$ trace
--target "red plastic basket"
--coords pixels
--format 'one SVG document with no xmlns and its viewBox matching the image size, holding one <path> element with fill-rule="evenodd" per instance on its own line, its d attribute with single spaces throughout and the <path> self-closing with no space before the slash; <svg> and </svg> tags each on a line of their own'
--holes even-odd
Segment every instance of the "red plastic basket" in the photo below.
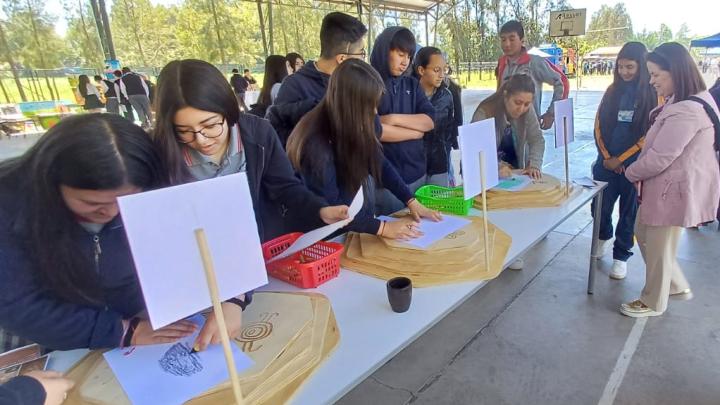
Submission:
<svg viewBox="0 0 720 405">
<path fill-rule="evenodd" d="M 314 288 L 338 276 L 340 269 L 340 255 L 344 248 L 342 244 L 321 241 L 307 248 L 288 257 L 272 262 L 267 261 L 280 254 L 302 235 L 302 233 L 291 233 L 279 237 L 267 242 L 262 245 L 264 258 L 266 262 L 266 268 L 269 275 L 303 289 Z"/>
</svg>

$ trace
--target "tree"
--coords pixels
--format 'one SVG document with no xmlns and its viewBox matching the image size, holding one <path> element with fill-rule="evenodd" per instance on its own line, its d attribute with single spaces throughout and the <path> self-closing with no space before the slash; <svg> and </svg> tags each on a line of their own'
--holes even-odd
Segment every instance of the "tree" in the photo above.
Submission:
<svg viewBox="0 0 720 405">
<path fill-rule="evenodd" d="M 88 3 L 82 0 L 63 0 L 63 6 L 68 27 L 65 39 L 69 46 L 68 56 L 64 61 L 66 65 L 77 66 L 86 66 L 101 67 L 104 61 L 103 52 L 100 45 L 97 27 L 93 22 L 93 15 L 92 10 Z"/>
<path fill-rule="evenodd" d="M 67 51 L 65 44 L 54 31 L 55 19 L 44 10 L 44 2 L 40 0 L 5 0 L 3 4 L 3 11 L 8 17 L 6 28 L 6 40 L 17 61 L 26 67 L 47 69 L 59 66 Z"/>
<path fill-rule="evenodd" d="M 633 32 L 631 19 L 625 7 L 624 3 L 618 3 L 613 8 L 603 4 L 600 9 L 593 14 L 588 30 L 587 41 L 597 46 L 620 46 L 632 38 Z"/>
</svg>

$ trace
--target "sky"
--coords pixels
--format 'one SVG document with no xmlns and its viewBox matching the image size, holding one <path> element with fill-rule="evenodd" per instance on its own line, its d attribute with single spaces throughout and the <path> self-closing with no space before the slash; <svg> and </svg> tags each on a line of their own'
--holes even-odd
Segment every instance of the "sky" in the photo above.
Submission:
<svg viewBox="0 0 720 405">
<path fill-rule="evenodd" d="M 657 30 L 662 22 L 667 24 L 673 32 L 677 31 L 683 22 L 688 24 L 691 36 L 708 36 L 720 32 L 720 25 L 717 12 L 718 6 L 709 6 L 718 0 L 667 0 L 625 0 L 624 2 L 633 23 L 633 30 L 642 31 L 645 27 L 648 31 Z M 593 13 L 598 10 L 603 3 L 613 7 L 619 1 L 577 0 L 570 0 L 569 3 L 575 8 L 586 8 L 588 13 L 588 24 Z M 47 0 L 47 11 L 59 18 L 56 30 L 62 36 L 67 28 L 63 16 L 63 11 L 60 0 Z M 179 3 L 179 0 L 150 0 L 154 4 L 170 4 Z M 109 10 L 113 0 L 107 0 L 106 3 Z M 247 6 L 252 6 L 250 2 Z M 677 6 L 682 3 L 682 7 Z"/>
<path fill-rule="evenodd" d="M 719 6 L 716 0 L 627 0 L 623 2 L 631 18 L 634 32 L 641 32 L 644 28 L 650 31 L 658 30 L 662 22 L 668 25 L 674 33 L 678 30 L 683 23 L 687 23 L 691 36 L 709 36 L 720 32 L 720 19 L 718 15 Z M 575 8 L 587 8 L 587 24 L 589 24 L 592 14 L 600 9 L 603 4 L 613 7 L 621 1 L 575 0 L 567 1 Z M 711 7 L 713 3 L 717 5 Z"/>
</svg>

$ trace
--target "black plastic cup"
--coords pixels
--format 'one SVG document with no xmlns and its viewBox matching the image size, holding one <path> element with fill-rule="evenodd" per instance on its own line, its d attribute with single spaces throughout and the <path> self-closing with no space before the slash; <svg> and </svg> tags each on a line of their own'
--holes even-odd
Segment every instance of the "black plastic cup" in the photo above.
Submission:
<svg viewBox="0 0 720 405">
<path fill-rule="evenodd" d="M 412 283 L 410 279 L 405 277 L 396 277 L 389 280 L 386 285 L 387 287 L 387 292 L 390 305 L 393 311 L 397 313 L 404 313 L 409 309 L 412 297 Z"/>
</svg>

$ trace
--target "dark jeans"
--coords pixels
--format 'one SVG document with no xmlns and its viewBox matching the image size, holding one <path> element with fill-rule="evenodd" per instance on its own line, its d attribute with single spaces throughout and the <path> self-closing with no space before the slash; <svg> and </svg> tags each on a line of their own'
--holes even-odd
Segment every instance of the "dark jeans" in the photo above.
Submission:
<svg viewBox="0 0 720 405">
<path fill-rule="evenodd" d="M 620 199 L 619 210 L 619 217 L 615 232 L 615 240 L 613 250 L 613 259 L 626 262 L 633 254 L 631 250 L 634 245 L 634 226 L 638 207 L 636 187 L 622 175 L 610 172 L 603 168 L 595 168 L 593 172 L 594 179 L 608 182 L 607 188 L 603 191 L 602 206 L 600 221 L 599 240 L 608 240 L 612 238 L 613 234 L 612 214 L 617 200 Z M 594 216 L 594 203 L 592 210 Z"/>
</svg>

